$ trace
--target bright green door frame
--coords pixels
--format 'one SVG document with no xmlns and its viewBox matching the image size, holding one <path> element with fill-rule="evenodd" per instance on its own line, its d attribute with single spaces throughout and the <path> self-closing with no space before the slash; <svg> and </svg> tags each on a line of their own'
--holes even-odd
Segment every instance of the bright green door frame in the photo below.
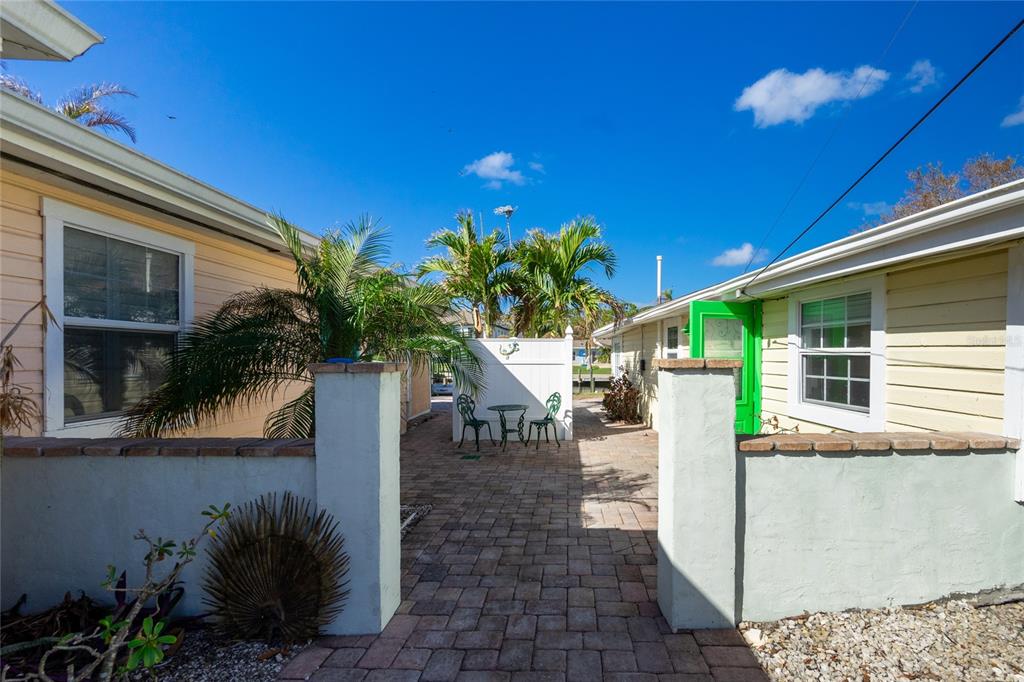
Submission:
<svg viewBox="0 0 1024 682">
<path fill-rule="evenodd" d="M 709 301 L 695 301 L 690 304 L 690 344 L 691 358 L 735 358 L 744 360 L 742 369 L 737 371 L 737 393 L 735 431 L 739 434 L 754 434 L 760 431 L 761 392 L 761 301 L 735 302 Z"/>
</svg>

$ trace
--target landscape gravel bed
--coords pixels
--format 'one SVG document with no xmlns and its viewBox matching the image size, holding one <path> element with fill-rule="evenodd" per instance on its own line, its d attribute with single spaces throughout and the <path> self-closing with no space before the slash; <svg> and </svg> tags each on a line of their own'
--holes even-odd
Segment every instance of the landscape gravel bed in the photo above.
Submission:
<svg viewBox="0 0 1024 682">
<path fill-rule="evenodd" d="M 156 669 L 156 678 L 161 682 L 222 682 L 240 680 L 246 682 L 274 682 L 287 661 L 303 649 L 305 645 L 291 646 L 285 651 L 261 642 L 232 642 L 216 638 L 208 629 L 188 630 L 180 648 L 165 663 Z M 149 680 L 149 676 L 140 671 L 132 680 Z"/>
<path fill-rule="evenodd" d="M 812 614 L 807 616 L 762 623 L 741 623 L 740 629 L 764 669 L 773 680 L 814 680 L 872 682 L 895 680 L 944 680 L 1024 682 L 1024 602 L 978 607 L 965 600 L 951 600 L 922 606 Z"/>
</svg>

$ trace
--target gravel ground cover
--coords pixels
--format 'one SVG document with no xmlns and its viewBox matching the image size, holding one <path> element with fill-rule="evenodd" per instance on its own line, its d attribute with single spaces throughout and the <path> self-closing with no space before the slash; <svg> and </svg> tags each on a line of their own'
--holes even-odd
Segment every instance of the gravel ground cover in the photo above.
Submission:
<svg viewBox="0 0 1024 682">
<path fill-rule="evenodd" d="M 978 608 L 967 601 L 955 600 L 911 607 L 814 614 L 804 617 L 761 623 L 742 623 L 740 629 L 762 666 L 774 680 L 814 680 L 870 682 L 905 680 L 1024 681 L 1024 601 Z"/>
<path fill-rule="evenodd" d="M 156 669 L 156 679 L 162 682 L 224 682 L 233 681 L 256 682 L 274 682 L 287 661 L 301 651 L 306 645 L 290 646 L 285 653 L 273 646 L 258 642 L 232 642 L 218 639 L 206 628 L 188 631 L 181 646 L 167 662 Z M 150 680 L 149 676 L 143 672 L 132 677 L 133 681 Z"/>
</svg>

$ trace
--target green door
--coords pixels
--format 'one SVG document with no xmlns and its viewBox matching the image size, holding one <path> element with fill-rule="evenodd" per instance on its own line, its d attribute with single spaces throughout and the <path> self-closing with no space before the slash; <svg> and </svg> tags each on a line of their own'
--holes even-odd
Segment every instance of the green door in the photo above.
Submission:
<svg viewBox="0 0 1024 682">
<path fill-rule="evenodd" d="M 708 358 L 743 359 L 743 368 L 735 370 L 736 380 L 736 414 L 735 431 L 740 434 L 754 434 L 760 431 L 761 391 L 761 301 L 739 302 L 695 301 L 690 304 L 690 344 L 691 358 Z"/>
</svg>

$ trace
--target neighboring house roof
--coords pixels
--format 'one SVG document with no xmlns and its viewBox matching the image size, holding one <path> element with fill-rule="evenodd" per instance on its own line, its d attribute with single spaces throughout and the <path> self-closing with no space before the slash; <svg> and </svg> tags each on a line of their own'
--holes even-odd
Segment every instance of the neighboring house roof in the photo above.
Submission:
<svg viewBox="0 0 1024 682">
<path fill-rule="evenodd" d="M 618 324 L 609 324 L 595 331 L 594 338 L 607 338 L 633 326 L 680 314 L 695 300 L 740 300 L 781 295 L 787 291 L 821 282 L 918 259 L 1024 238 L 1024 180 L 1018 180 L 840 239 L 780 261 L 765 270 L 758 269 L 647 309 Z"/>
<path fill-rule="evenodd" d="M 278 234 L 267 224 L 265 211 L 187 175 L 101 133 L 81 125 L 35 102 L 0 88 L 0 151 L 4 167 L 30 176 L 45 175 L 45 180 L 137 210 L 142 209 L 190 228 L 203 228 L 229 235 L 274 251 L 283 251 Z M 310 245 L 317 244 L 318 237 L 303 232 L 303 239 Z"/>
<path fill-rule="evenodd" d="M 11 59 L 70 61 L 103 40 L 102 36 L 50 0 L 5 0 L 0 6 L 0 58 Z"/>
</svg>

